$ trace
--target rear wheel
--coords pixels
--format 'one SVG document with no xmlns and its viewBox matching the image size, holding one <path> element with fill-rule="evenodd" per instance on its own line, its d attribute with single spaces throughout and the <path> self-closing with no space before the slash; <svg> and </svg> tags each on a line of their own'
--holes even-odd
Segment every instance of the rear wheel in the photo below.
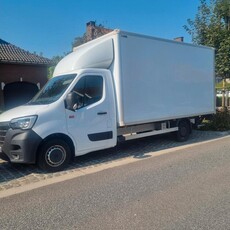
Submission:
<svg viewBox="0 0 230 230">
<path fill-rule="evenodd" d="M 190 122 L 187 120 L 181 120 L 178 125 L 178 131 L 176 133 L 176 137 L 177 141 L 182 142 L 187 141 L 191 132 Z"/>
<path fill-rule="evenodd" d="M 70 149 L 68 145 L 64 140 L 60 139 L 52 139 L 44 142 L 40 148 L 38 154 L 38 165 L 41 169 L 52 172 L 61 170 L 65 168 L 68 164 L 71 158 L 71 153 Z"/>
</svg>

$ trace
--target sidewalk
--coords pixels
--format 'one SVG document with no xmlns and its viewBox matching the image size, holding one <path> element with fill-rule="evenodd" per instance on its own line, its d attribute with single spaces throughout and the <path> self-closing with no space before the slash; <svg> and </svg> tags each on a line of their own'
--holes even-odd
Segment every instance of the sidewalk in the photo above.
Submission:
<svg viewBox="0 0 230 230">
<path fill-rule="evenodd" d="M 196 143 L 222 137 L 230 134 L 227 132 L 221 132 L 199 131 L 193 131 L 189 141 L 183 143 L 179 143 L 175 141 L 171 135 L 155 136 L 126 142 L 114 148 L 101 151 L 94 152 L 80 157 L 76 157 L 74 161 L 69 166 L 66 170 L 60 172 L 54 173 L 47 173 L 41 170 L 35 165 L 29 165 L 11 164 L 0 159 L 0 192 L 11 188 L 20 187 L 29 184 L 34 183 L 63 175 L 70 174 L 74 172 L 79 171 L 86 168 L 92 167 L 96 167 L 103 164 L 107 164 L 116 161 L 129 157 L 140 158 L 145 158 L 146 155 L 151 152 L 168 149 L 180 146 L 186 146 L 187 144 Z"/>
</svg>

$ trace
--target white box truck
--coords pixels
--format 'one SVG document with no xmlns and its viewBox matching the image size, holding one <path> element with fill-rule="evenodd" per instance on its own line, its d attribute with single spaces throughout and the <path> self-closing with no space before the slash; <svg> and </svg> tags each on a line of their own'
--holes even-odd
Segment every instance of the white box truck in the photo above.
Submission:
<svg viewBox="0 0 230 230">
<path fill-rule="evenodd" d="M 75 48 L 74 51 L 61 60 L 56 67 L 52 78 L 36 96 L 28 104 L 7 111 L 0 115 L 0 156 L 4 159 L 16 163 L 37 163 L 41 168 L 52 171 L 59 170 L 66 166 L 72 157 L 115 146 L 118 142 L 152 135 L 175 132 L 178 140 L 183 141 L 187 140 L 191 131 L 191 126 L 202 116 L 215 113 L 214 58 L 214 49 L 210 48 L 130 33 L 117 30 L 113 32 Z"/>
</svg>

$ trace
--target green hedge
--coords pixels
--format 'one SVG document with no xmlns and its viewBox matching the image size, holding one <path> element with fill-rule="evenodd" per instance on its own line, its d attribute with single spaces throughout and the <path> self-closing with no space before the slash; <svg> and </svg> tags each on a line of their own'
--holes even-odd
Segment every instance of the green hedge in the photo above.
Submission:
<svg viewBox="0 0 230 230">
<path fill-rule="evenodd" d="M 215 115 L 214 114 L 210 120 L 207 120 L 203 122 L 204 126 L 200 129 L 204 130 L 221 131 L 225 131 L 230 130 L 230 112 L 226 110 L 224 111 L 218 111 Z"/>
<path fill-rule="evenodd" d="M 221 107 L 222 105 L 222 97 L 216 97 L 216 105 L 217 107 Z"/>
</svg>

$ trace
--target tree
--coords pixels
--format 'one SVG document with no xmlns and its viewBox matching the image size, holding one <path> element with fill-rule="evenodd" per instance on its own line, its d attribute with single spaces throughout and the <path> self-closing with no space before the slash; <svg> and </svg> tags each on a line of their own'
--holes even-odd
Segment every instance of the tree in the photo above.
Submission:
<svg viewBox="0 0 230 230">
<path fill-rule="evenodd" d="M 61 56 L 57 56 L 59 55 L 55 56 L 52 58 L 52 61 L 53 65 L 48 68 L 48 79 L 50 79 L 53 75 L 54 70 L 57 64 L 64 56 L 65 55 Z"/>
<path fill-rule="evenodd" d="M 87 37 L 85 32 L 83 35 L 84 36 L 74 38 L 74 40 L 72 44 L 72 46 L 73 48 L 81 45 L 87 42 Z"/>
<path fill-rule="evenodd" d="M 192 36 L 192 40 L 194 44 L 205 45 L 207 45 L 208 39 L 208 30 L 211 24 L 211 6 L 207 5 L 206 0 L 202 0 L 200 1 L 200 5 L 198 8 L 198 12 L 196 15 L 194 20 L 188 19 L 187 22 L 189 24 L 184 26 L 184 27 L 187 32 Z"/>
<path fill-rule="evenodd" d="M 225 79 L 230 77 L 230 0 L 217 0 L 216 2 L 216 6 L 214 10 L 214 12 L 216 15 L 217 21 L 219 24 L 219 28 L 218 32 L 219 32 L 218 42 L 216 45 L 216 49 L 217 53 L 216 58 L 216 67 L 218 72 L 217 72 L 221 77 Z"/>
<path fill-rule="evenodd" d="M 192 36 L 192 40 L 195 44 L 204 45 L 210 46 L 215 48 L 216 52 L 215 51 L 216 56 L 215 60 L 216 68 L 216 76 L 223 78 L 223 94 L 225 93 L 226 78 L 230 78 L 230 0 L 210 0 L 207 4 L 207 0 L 200 0 L 200 5 L 198 8 L 198 12 L 196 15 L 194 20 L 188 19 L 188 25 L 184 26 L 187 32 Z M 223 97 L 222 107 L 225 104 Z"/>
</svg>

